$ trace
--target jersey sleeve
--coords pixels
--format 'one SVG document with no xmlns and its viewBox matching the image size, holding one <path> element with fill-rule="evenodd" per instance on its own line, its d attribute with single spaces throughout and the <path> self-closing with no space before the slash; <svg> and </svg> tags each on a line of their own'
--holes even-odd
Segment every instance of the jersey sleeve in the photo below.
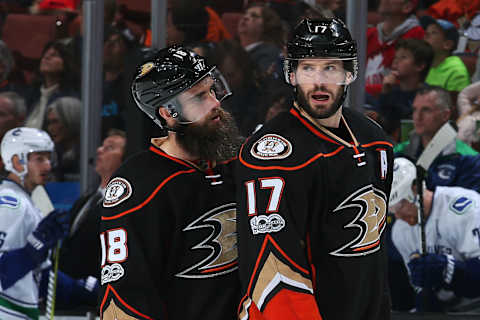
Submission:
<svg viewBox="0 0 480 320">
<path fill-rule="evenodd" d="M 162 276 L 165 272 L 165 265 L 168 239 L 171 232 L 170 223 L 168 219 L 168 207 L 158 199 L 161 195 L 155 194 L 155 188 L 151 184 L 122 176 L 117 176 L 110 181 L 107 187 L 103 204 L 100 229 L 101 261 L 100 314 L 103 320 L 116 319 L 120 320 L 131 319 L 166 319 L 166 312 L 164 308 L 165 293 L 165 284 Z"/>
<path fill-rule="evenodd" d="M 299 202 L 295 205 L 289 202 L 290 195 L 300 191 L 291 179 L 292 174 L 279 169 L 260 170 L 237 163 L 236 177 L 237 197 L 237 231 L 239 235 L 239 248 L 240 274 L 244 296 L 239 305 L 239 319 L 257 319 L 274 320 L 290 319 L 307 320 L 322 319 L 314 295 L 314 284 L 315 270 L 309 260 L 309 251 L 310 245 L 308 235 L 302 234 L 302 226 L 306 218 L 304 214 L 305 209 Z"/>
</svg>

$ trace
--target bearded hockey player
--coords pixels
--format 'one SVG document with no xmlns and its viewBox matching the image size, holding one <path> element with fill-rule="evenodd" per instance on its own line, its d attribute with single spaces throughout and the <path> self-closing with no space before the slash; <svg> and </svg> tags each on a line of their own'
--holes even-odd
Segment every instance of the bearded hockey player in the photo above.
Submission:
<svg viewBox="0 0 480 320">
<path fill-rule="evenodd" d="M 204 58 L 183 47 L 170 47 L 160 51 L 151 59 L 140 66 L 132 85 L 132 94 L 139 108 L 168 133 L 166 137 L 152 139 L 149 149 L 130 158 L 113 176 L 107 187 L 103 204 L 100 240 L 102 249 L 101 274 L 101 298 L 100 311 L 102 319 L 151 319 L 188 320 L 207 319 L 212 320 L 235 319 L 239 298 L 238 270 L 236 239 L 236 208 L 233 183 L 229 177 L 229 166 L 239 147 L 238 132 L 230 115 L 222 109 L 220 102 L 230 93 L 220 73 L 205 64 Z"/>
<path fill-rule="evenodd" d="M 270 319 L 385 320 L 390 318 L 389 294 L 387 289 L 386 258 L 384 240 L 385 218 L 392 176 L 392 146 L 379 126 L 364 116 L 344 106 L 348 86 L 357 76 L 357 58 L 356 45 L 344 23 L 338 19 L 306 20 L 297 25 L 287 47 L 288 53 L 285 63 L 285 80 L 293 86 L 296 98 L 294 104 L 288 113 L 281 114 L 266 124 L 242 146 L 236 168 L 240 272 L 243 296 L 239 310 L 239 319 Z"/>
<path fill-rule="evenodd" d="M 393 182 L 390 203 L 390 211 L 394 213 L 397 218 L 392 230 L 392 239 L 408 268 L 411 282 L 418 293 L 424 288 L 434 293 L 429 299 L 425 300 L 419 296 L 416 300 L 417 310 L 426 311 L 445 311 L 460 304 L 468 303 L 467 298 L 480 297 L 480 195 L 475 191 L 459 187 L 436 187 L 434 192 L 424 188 L 424 212 L 427 219 L 425 229 L 427 252 L 422 256 L 421 251 L 420 226 L 417 221 L 419 206 L 417 193 L 413 189 L 416 172 L 415 166 L 408 158 L 395 158 Z"/>
</svg>

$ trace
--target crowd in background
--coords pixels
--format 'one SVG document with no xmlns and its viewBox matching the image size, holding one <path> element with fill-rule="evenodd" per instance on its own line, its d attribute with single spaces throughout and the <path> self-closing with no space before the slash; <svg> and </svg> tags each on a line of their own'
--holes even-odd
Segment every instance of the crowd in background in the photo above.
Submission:
<svg viewBox="0 0 480 320">
<path fill-rule="evenodd" d="M 454 163 L 459 174 L 446 182 L 441 180 L 444 167 L 438 164 L 429 181 L 431 189 L 438 185 L 460 185 L 460 175 L 474 177 L 465 187 L 480 190 L 480 178 L 475 173 L 480 164 L 477 156 L 480 146 L 480 0 L 369 0 L 366 62 L 366 101 L 354 101 L 352 106 L 378 122 L 397 145 L 396 152 L 416 158 L 441 125 L 448 121 L 455 125 L 458 132 L 455 154 L 469 157 L 469 170 Z M 78 182 L 80 173 L 79 157 L 81 108 L 82 1 L 16 0 L 1 0 L 0 5 L 0 138 L 11 128 L 25 126 L 47 130 L 55 144 L 56 162 L 50 180 L 60 182 Z M 293 100 L 291 89 L 284 81 L 283 60 L 290 30 L 303 18 L 338 17 L 345 20 L 346 0 L 174 0 L 168 1 L 167 28 L 167 45 L 183 44 L 205 57 L 210 64 L 218 66 L 234 94 L 222 103 L 232 113 L 243 136 L 248 137 L 258 126 L 291 107 Z M 164 134 L 138 111 L 130 95 L 130 85 L 136 66 L 151 55 L 150 1 L 104 0 L 103 93 L 101 112 L 101 136 L 104 143 L 98 148 L 96 169 L 101 180 L 99 189 L 104 188 L 109 177 L 125 157 L 145 147 L 149 141 L 144 137 Z M 95 276 L 97 250 L 92 252 L 79 271 L 74 252 L 87 243 L 96 243 L 94 209 L 89 218 L 76 219 L 71 235 L 84 228 L 84 232 L 65 246 L 63 264 L 66 272 L 76 277 Z M 55 34 L 38 48 L 38 55 L 21 49 L 30 40 L 17 37 L 11 25 L 25 17 L 48 17 Z M 391 262 L 393 309 L 408 310 L 413 306 L 408 278 L 396 276 L 405 271 L 398 254 L 392 253 Z M 448 94 L 438 94 L 430 105 L 433 110 L 424 110 L 414 103 L 418 93 L 430 86 L 442 87 Z M 98 194 L 97 189 L 80 199 L 85 201 Z M 114 150 L 112 163 L 101 159 Z M 82 208 L 84 201 L 73 208 Z"/>
</svg>

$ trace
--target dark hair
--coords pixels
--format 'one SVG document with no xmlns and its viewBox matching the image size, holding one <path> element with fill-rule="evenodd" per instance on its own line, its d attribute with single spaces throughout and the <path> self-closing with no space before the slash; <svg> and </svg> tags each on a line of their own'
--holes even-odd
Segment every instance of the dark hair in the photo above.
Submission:
<svg viewBox="0 0 480 320">
<path fill-rule="evenodd" d="M 122 162 L 126 159 L 127 153 L 127 136 L 125 131 L 120 129 L 114 128 L 110 128 L 108 131 L 106 136 L 105 139 L 109 137 L 116 136 L 118 136 L 124 138 L 125 142 L 123 149 L 123 150 L 122 159 L 121 157 Z"/>
<path fill-rule="evenodd" d="M 417 65 L 425 64 L 425 66 L 420 75 L 423 82 L 427 76 L 433 60 L 434 55 L 434 51 L 429 43 L 422 39 L 407 38 L 405 39 L 399 39 L 396 45 L 396 50 L 401 48 L 410 51 L 414 57 L 415 63 Z"/>
<path fill-rule="evenodd" d="M 74 88 L 78 88 L 80 80 L 79 69 L 75 62 L 72 47 L 69 45 L 61 41 L 53 41 L 46 44 L 42 51 L 41 59 L 50 48 L 55 49 L 59 54 L 63 61 L 63 70 L 60 76 L 59 86 L 61 90 L 66 90 Z M 41 74 L 39 78 L 42 78 Z"/>
<path fill-rule="evenodd" d="M 244 76 L 243 81 L 243 86 L 248 86 L 246 82 L 250 81 L 252 82 L 256 81 L 257 75 L 257 70 L 254 60 L 253 62 L 246 50 L 236 41 L 234 40 L 225 40 L 216 44 L 211 57 L 211 62 L 219 68 L 221 72 L 223 72 L 220 68 L 222 63 L 227 57 L 231 57 L 235 61 L 237 65 L 241 66 Z"/>
<path fill-rule="evenodd" d="M 261 12 L 263 23 L 263 32 L 261 36 L 261 41 L 269 42 L 274 44 L 280 48 L 284 47 L 286 38 L 285 33 L 285 28 L 282 20 L 276 11 L 262 3 L 253 3 L 247 8 L 258 7 L 262 8 Z"/>
<path fill-rule="evenodd" d="M 178 1 L 171 7 L 172 21 L 176 28 L 184 33 L 184 43 L 187 44 L 194 42 L 205 40 L 208 30 L 209 16 L 203 4 L 199 1 Z"/>
</svg>

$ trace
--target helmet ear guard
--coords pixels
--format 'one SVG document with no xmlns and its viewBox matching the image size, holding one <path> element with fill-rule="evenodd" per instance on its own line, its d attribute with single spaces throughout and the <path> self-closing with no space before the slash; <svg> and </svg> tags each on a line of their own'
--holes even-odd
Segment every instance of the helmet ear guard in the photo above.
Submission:
<svg viewBox="0 0 480 320">
<path fill-rule="evenodd" d="M 178 98 L 182 94 L 201 82 L 208 77 L 212 77 L 214 85 L 211 87 L 217 94 L 217 99 L 220 101 L 231 93 L 225 80 L 221 74 L 213 67 L 206 65 L 204 58 L 190 50 L 180 46 L 173 46 L 159 51 L 147 62 L 139 67 L 135 78 L 132 83 L 131 88 L 132 95 L 137 106 L 153 120 L 161 128 L 165 128 L 165 120 L 158 114 L 158 110 L 161 106 L 167 108 L 172 117 L 177 119 L 181 124 L 186 124 L 196 121 L 186 119 L 182 112 L 182 106 Z M 217 86 L 223 89 L 216 90 Z M 219 91 L 223 93 L 218 97 Z"/>
</svg>

